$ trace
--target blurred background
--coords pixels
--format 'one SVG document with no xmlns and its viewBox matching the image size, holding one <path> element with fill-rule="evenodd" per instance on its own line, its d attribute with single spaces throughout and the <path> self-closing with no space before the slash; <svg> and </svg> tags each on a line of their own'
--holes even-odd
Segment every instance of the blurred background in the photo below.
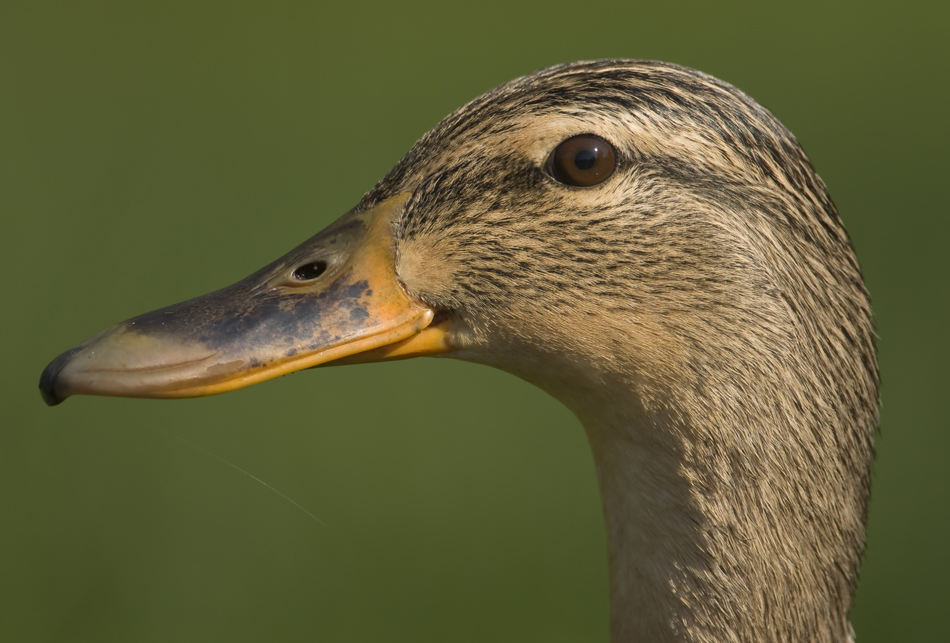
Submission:
<svg viewBox="0 0 950 643">
<path fill-rule="evenodd" d="M 116 321 L 232 283 L 281 255 L 350 208 L 439 118 L 497 84 L 556 63 L 606 57 L 662 59 L 701 69 L 740 87 L 774 112 L 796 134 L 827 184 L 853 237 L 875 305 L 883 380 L 883 406 L 867 554 L 852 619 L 860 642 L 945 640 L 950 571 L 950 435 L 946 400 L 949 296 L 947 203 L 950 5 L 930 0 L 902 2 L 538 3 L 531 8 L 493 0 L 456 6 L 443 2 L 5 2 L 0 5 L 0 273 L 3 362 L 0 398 L 0 641 L 607 641 L 607 594 L 604 534 L 592 462 L 579 423 L 553 400 L 510 375 L 451 360 L 423 360 L 301 373 L 219 397 L 171 402 L 76 397 L 54 410 L 43 405 L 36 387 L 41 369 L 55 356 Z"/>
</svg>

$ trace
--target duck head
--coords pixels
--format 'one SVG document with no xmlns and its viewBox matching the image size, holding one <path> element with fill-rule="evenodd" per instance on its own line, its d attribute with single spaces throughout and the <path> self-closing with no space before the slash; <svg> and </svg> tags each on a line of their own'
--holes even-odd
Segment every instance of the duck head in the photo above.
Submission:
<svg viewBox="0 0 950 643">
<path fill-rule="evenodd" d="M 556 67 L 513 81 L 465 105 L 424 136 L 395 168 L 341 219 L 279 260 L 229 288 L 122 322 L 58 357 L 45 369 L 39 386 L 47 403 L 56 405 L 71 394 L 183 398 L 218 393 L 317 365 L 441 355 L 494 365 L 539 385 L 569 406 L 583 422 L 592 445 L 604 500 L 611 559 L 614 640 L 844 640 L 863 539 L 873 429 L 877 422 L 877 369 L 869 303 L 850 243 L 826 189 L 793 136 L 766 110 L 732 86 L 692 70 L 657 62 L 603 61 Z"/>
</svg>

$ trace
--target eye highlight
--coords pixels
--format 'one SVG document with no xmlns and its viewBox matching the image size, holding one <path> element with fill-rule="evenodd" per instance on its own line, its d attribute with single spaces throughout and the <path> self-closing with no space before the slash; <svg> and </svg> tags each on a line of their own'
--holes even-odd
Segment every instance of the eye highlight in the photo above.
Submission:
<svg viewBox="0 0 950 643">
<path fill-rule="evenodd" d="M 601 183 L 611 176 L 616 166 L 616 157 L 613 146 L 601 137 L 591 134 L 583 134 L 566 139 L 554 149 L 545 164 L 545 171 L 559 182 L 576 187 L 590 187 Z"/>
</svg>

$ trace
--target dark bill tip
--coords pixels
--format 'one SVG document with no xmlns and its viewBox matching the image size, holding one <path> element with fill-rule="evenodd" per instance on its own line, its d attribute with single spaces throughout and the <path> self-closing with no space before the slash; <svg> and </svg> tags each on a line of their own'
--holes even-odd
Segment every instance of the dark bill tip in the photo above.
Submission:
<svg viewBox="0 0 950 643">
<path fill-rule="evenodd" d="M 41 395 L 45 403 L 49 406 L 55 406 L 63 402 L 67 396 L 58 387 L 60 373 L 73 356 L 83 348 L 77 347 L 63 353 L 50 362 L 42 373 L 39 383 L 39 387 Z"/>
</svg>

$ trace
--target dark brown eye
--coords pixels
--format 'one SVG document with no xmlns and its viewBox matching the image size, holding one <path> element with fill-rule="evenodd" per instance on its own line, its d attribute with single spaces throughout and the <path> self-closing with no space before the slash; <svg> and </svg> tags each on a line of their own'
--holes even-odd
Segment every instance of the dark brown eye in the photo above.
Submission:
<svg viewBox="0 0 950 643">
<path fill-rule="evenodd" d="M 614 171 L 616 163 L 615 153 L 612 145 L 600 137 L 590 134 L 583 134 L 566 139 L 552 152 L 546 164 L 546 169 L 551 176 L 560 182 L 572 186 L 587 187 L 599 184 L 606 180 Z"/>
</svg>

